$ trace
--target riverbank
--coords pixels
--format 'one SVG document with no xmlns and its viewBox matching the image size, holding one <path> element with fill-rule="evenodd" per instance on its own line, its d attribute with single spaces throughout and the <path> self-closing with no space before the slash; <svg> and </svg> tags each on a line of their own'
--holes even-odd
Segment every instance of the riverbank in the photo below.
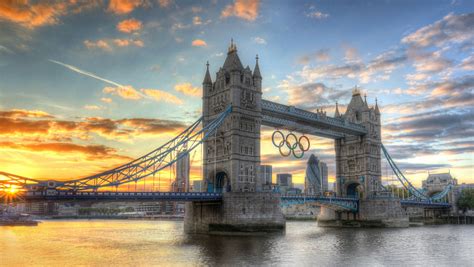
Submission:
<svg viewBox="0 0 474 267">
<path fill-rule="evenodd" d="M 141 217 L 131 216 L 111 215 L 113 216 L 103 215 L 86 215 L 88 216 L 80 215 L 53 215 L 49 216 L 42 216 L 36 217 L 40 219 L 55 220 L 55 219 L 62 220 L 66 219 L 79 220 L 85 219 L 88 220 L 94 219 L 105 220 L 173 220 L 180 221 L 184 220 L 184 216 L 180 215 L 161 215 Z"/>
</svg>

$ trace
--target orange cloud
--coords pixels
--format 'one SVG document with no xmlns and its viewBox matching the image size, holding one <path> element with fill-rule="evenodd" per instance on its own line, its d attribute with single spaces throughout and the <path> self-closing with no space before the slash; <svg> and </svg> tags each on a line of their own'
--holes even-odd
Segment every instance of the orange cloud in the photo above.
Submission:
<svg viewBox="0 0 474 267">
<path fill-rule="evenodd" d="M 125 86 L 123 87 L 105 87 L 103 90 L 104 93 L 113 94 L 117 95 L 125 99 L 136 100 L 141 99 L 142 97 L 142 95 L 136 90 L 131 86 Z"/>
<path fill-rule="evenodd" d="M 177 104 L 179 105 L 183 104 L 183 101 L 177 97 L 167 92 L 159 90 L 153 89 L 141 89 L 142 92 L 148 96 L 158 101 L 163 101 L 168 102 L 173 104 Z"/>
<path fill-rule="evenodd" d="M 105 108 L 95 105 L 85 105 L 84 108 L 88 110 L 101 110 Z"/>
<path fill-rule="evenodd" d="M 67 4 L 63 2 L 51 3 L 46 2 L 44 3 L 37 3 L 33 4 L 26 0 L 22 0 L 18 1 L 0 1 L 0 20 L 5 20 L 19 24 L 30 29 L 46 25 L 56 24 L 58 21 L 58 16 L 64 15 L 67 10 Z"/>
<path fill-rule="evenodd" d="M 121 39 L 114 39 L 113 41 L 115 45 L 120 47 L 124 47 L 132 45 L 139 47 L 143 47 L 144 45 L 143 41 L 138 39 L 137 40 Z"/>
<path fill-rule="evenodd" d="M 203 47 L 207 46 L 207 44 L 204 40 L 198 39 L 192 41 L 192 46 L 196 46 Z"/>
<path fill-rule="evenodd" d="M 86 10 L 98 7 L 102 4 L 100 0 L 78 1 L 74 0 L 64 1 L 41 1 L 19 0 L 5 0 L 0 2 L 0 21 L 3 20 L 18 24 L 24 27 L 31 29 L 48 25 L 53 25 L 58 23 L 60 17 L 66 15 L 70 12 L 76 14 Z"/>
<path fill-rule="evenodd" d="M 139 31 L 142 27 L 142 22 L 138 20 L 132 18 L 130 19 L 124 20 L 118 23 L 117 25 L 117 29 L 122 32 L 127 33 L 131 33 L 137 31 Z"/>
<path fill-rule="evenodd" d="M 260 1 L 258 0 L 235 0 L 234 4 L 227 5 L 223 11 L 221 13 L 221 17 L 224 18 L 232 16 L 235 16 L 244 19 L 244 20 L 253 21 L 257 18 Z"/>
<path fill-rule="evenodd" d="M 179 130 L 185 128 L 184 124 L 178 121 L 140 118 L 133 118 L 114 120 L 106 118 L 95 117 L 83 118 L 78 121 L 56 120 L 50 115 L 42 117 L 29 117 L 26 115 L 19 118 L 17 112 L 13 111 L 0 111 L 0 139 L 7 137 L 9 141 L 16 140 L 20 143 L 27 141 L 52 140 L 57 141 L 72 140 L 72 138 L 78 138 L 82 140 L 90 140 L 93 134 L 97 134 L 107 138 L 125 137 L 128 139 L 134 136 L 140 136 L 145 133 L 158 134 L 166 134 L 175 133 Z M 175 102 L 181 101 L 172 95 L 163 91 L 162 98 L 166 97 Z M 160 99 L 164 101 L 170 101 L 165 99 Z"/>
<path fill-rule="evenodd" d="M 112 99 L 111 98 L 107 98 L 103 97 L 102 99 L 101 97 L 101 101 L 107 103 L 112 103 Z"/>
<path fill-rule="evenodd" d="M 145 2 L 141 0 L 111 0 L 108 7 L 108 11 L 121 15 L 130 13 L 131 12 L 136 8 L 145 4 Z"/>
<path fill-rule="evenodd" d="M 190 83 L 183 83 L 175 85 L 175 90 L 182 93 L 186 95 L 195 96 L 200 96 L 202 95 L 202 91 L 201 88 L 197 87 L 193 87 Z"/>
<path fill-rule="evenodd" d="M 55 117 L 46 112 L 38 110 L 33 110 L 15 109 L 11 109 L 13 110 L 5 111 L 0 111 L 0 117 L 15 118 L 20 118 L 18 117 L 24 118 L 28 117 L 33 118 L 53 118 Z"/>
<path fill-rule="evenodd" d="M 111 51 L 112 49 L 108 42 L 105 40 L 99 40 L 95 42 L 94 41 L 86 40 L 85 39 L 84 44 L 88 49 L 90 49 L 99 48 L 106 51 Z"/>
<path fill-rule="evenodd" d="M 112 148 L 101 145 L 81 145 L 70 143 L 37 143 L 21 144 L 10 142 L 0 142 L 0 148 L 5 149 L 29 150 L 36 152 L 45 151 L 49 151 L 59 153 L 81 153 L 92 156 L 97 156 L 104 157 L 115 156 L 116 150 Z M 128 156 L 124 158 L 129 158 Z"/>
</svg>

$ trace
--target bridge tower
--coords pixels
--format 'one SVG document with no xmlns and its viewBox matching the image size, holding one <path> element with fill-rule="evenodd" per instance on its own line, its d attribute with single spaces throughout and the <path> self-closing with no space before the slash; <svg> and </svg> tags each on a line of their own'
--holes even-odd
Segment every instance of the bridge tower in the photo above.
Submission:
<svg viewBox="0 0 474 267">
<path fill-rule="evenodd" d="M 203 147 L 203 173 L 204 187 L 206 191 L 222 193 L 222 202 L 214 202 L 198 201 L 186 204 L 184 230 L 189 233 L 209 233 L 270 232 L 281 231 L 285 229 L 285 220 L 281 212 L 279 195 L 268 192 L 262 192 L 262 182 L 258 180 L 257 170 L 260 165 L 260 129 L 262 117 L 262 79 L 257 58 L 253 73 L 248 65 L 244 68 L 237 53 L 237 46 L 231 41 L 224 64 L 218 71 L 214 83 L 211 77 L 208 63 L 203 83 L 203 125 L 207 125 L 229 106 L 232 106 L 232 110 L 215 134 L 205 141 Z"/>
<path fill-rule="evenodd" d="M 335 141 L 336 163 L 336 179 L 337 195 L 342 196 L 354 196 L 365 198 L 376 195 L 381 188 L 381 130 L 380 113 L 377 102 L 374 108 L 368 106 L 366 98 L 363 101 L 360 91 L 356 86 L 352 93 L 352 98 L 344 115 L 339 115 L 338 109 L 335 114 L 347 121 L 364 125 L 369 132 L 363 136 L 349 136 Z"/>
<path fill-rule="evenodd" d="M 261 190 L 261 183 L 258 179 L 256 174 L 260 161 L 260 140 L 262 81 L 258 63 L 258 57 L 253 73 L 249 67 L 244 68 L 239 58 L 236 45 L 232 42 L 228 49 L 227 57 L 223 65 L 218 71 L 214 83 L 211 78 L 208 64 L 203 84 L 203 107 L 204 125 L 208 124 L 230 105 L 232 106 L 232 112 L 216 133 L 205 141 L 203 149 L 203 177 L 207 191 L 218 192 L 255 192 Z"/>
</svg>

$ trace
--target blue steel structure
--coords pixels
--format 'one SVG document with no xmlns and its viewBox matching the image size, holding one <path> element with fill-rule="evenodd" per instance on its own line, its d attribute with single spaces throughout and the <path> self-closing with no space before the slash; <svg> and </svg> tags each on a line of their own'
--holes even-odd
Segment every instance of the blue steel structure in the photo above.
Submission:
<svg viewBox="0 0 474 267">
<path fill-rule="evenodd" d="M 14 184 L 18 184 L 27 187 L 31 186 L 63 190 L 82 191 L 90 190 L 95 191 L 100 188 L 116 188 L 120 185 L 132 182 L 136 182 L 146 177 L 153 176 L 158 172 L 170 166 L 186 154 L 194 149 L 216 131 L 226 118 L 231 112 L 231 106 L 224 110 L 218 117 L 203 128 L 198 128 L 204 118 L 199 119 L 177 136 L 163 145 L 143 156 L 123 165 L 104 172 L 83 178 L 66 181 L 59 181 L 51 180 L 47 181 L 23 177 L 17 175 L 1 172 L 0 174 L 10 179 L 7 183 Z"/>
<path fill-rule="evenodd" d="M 432 196 L 428 196 L 425 190 L 416 188 L 403 174 L 398 167 L 391 157 L 384 145 L 382 143 L 382 150 L 391 168 L 395 174 L 398 180 L 400 181 L 404 188 L 408 190 L 414 197 L 414 199 L 418 199 L 418 200 L 431 203 L 431 202 L 438 201 L 442 200 L 447 194 L 449 192 L 453 189 L 452 183 L 447 186 L 440 192 Z"/>
<path fill-rule="evenodd" d="M 203 128 L 198 128 L 202 121 L 202 117 L 173 139 L 149 153 L 126 164 L 101 173 L 83 178 L 66 181 L 44 180 L 34 179 L 4 172 L 0 172 L 0 189 L 13 186 L 25 188 L 26 192 L 22 197 L 27 201 L 48 200 L 164 200 L 187 201 L 220 201 L 223 196 L 219 193 L 163 192 L 126 192 L 116 191 L 119 185 L 136 182 L 170 166 L 178 160 L 186 152 L 190 152 L 210 136 L 220 127 L 231 111 L 230 106 L 214 120 Z M 340 138 L 346 135 L 363 135 L 367 132 L 364 126 L 298 109 L 294 107 L 263 100 L 262 105 L 262 124 L 270 126 L 312 134 L 325 137 Z M 402 206 L 418 206 L 438 208 L 445 208 L 451 206 L 447 203 L 435 202 L 440 200 L 452 189 L 452 185 L 445 188 L 442 192 L 430 197 L 421 190 L 414 187 L 402 173 L 388 153 L 386 149 L 382 144 L 383 152 L 396 176 L 404 186 L 414 195 L 415 199 L 401 200 Z M 310 202 L 336 210 L 356 212 L 359 207 L 359 200 L 355 198 L 323 197 L 311 195 L 298 195 L 296 196 L 282 196 L 281 201 L 282 205 L 299 204 Z M 101 192 L 97 189 L 104 189 L 108 191 Z"/>
<path fill-rule="evenodd" d="M 328 138 L 337 139 L 342 138 L 348 135 L 353 135 L 357 136 L 364 135 L 368 132 L 363 125 L 361 125 L 349 122 L 341 118 L 335 118 L 311 112 L 291 106 L 281 104 L 262 99 L 262 124 L 273 127 L 295 131 Z"/>
</svg>

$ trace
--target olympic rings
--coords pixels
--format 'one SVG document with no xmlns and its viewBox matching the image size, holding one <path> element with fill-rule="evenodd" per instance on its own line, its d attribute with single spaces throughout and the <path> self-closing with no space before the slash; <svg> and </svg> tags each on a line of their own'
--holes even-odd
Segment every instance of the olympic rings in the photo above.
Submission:
<svg viewBox="0 0 474 267">
<path fill-rule="evenodd" d="M 278 130 L 272 133 L 272 141 L 273 145 L 279 149 L 280 155 L 286 157 L 292 154 L 296 158 L 301 158 L 304 156 L 304 152 L 308 151 L 310 147 L 310 143 L 309 138 L 303 135 L 298 138 L 294 133 L 290 133 L 285 136 L 281 131 Z M 287 150 L 288 148 L 288 152 L 284 151 L 286 146 Z M 300 152 L 298 153 L 296 152 L 297 148 Z"/>
</svg>

